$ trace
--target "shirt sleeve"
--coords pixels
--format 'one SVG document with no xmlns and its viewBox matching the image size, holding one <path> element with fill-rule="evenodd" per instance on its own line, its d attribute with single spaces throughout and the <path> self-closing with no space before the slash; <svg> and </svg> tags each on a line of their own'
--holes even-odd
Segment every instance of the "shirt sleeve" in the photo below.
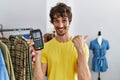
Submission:
<svg viewBox="0 0 120 80">
<path fill-rule="evenodd" d="M 41 63 L 47 63 L 48 62 L 47 57 L 47 55 L 45 49 L 43 49 L 42 52 L 41 59 Z"/>
</svg>

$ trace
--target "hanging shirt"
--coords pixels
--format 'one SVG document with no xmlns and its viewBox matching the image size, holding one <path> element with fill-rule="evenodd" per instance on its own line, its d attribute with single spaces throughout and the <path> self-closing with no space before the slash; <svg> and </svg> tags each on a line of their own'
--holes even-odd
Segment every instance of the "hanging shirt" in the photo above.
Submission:
<svg viewBox="0 0 120 80">
<path fill-rule="evenodd" d="M 108 65 L 107 60 L 105 54 L 106 56 L 106 52 L 109 48 L 109 42 L 107 40 L 103 39 L 102 40 L 101 47 L 99 44 L 96 38 L 94 41 L 93 39 L 90 43 L 90 47 L 89 45 L 90 50 L 94 51 L 93 52 L 92 66 L 92 70 L 96 72 L 104 72 L 108 69 Z"/>
<path fill-rule="evenodd" d="M 6 70 L 7 69 L 10 80 L 15 80 L 14 69 L 13 71 L 13 66 L 11 58 L 9 48 L 8 50 L 9 42 L 9 40 L 4 38 L 3 40 L 2 42 L 0 39 L 0 47 L 3 54 L 4 61 L 6 66 Z M 6 41 L 7 41 L 8 44 L 6 45 L 3 41 Z"/>
<path fill-rule="evenodd" d="M 1 49 L 0 50 L 0 80 L 9 80 L 8 72 L 7 71 L 4 60 Z"/>
</svg>

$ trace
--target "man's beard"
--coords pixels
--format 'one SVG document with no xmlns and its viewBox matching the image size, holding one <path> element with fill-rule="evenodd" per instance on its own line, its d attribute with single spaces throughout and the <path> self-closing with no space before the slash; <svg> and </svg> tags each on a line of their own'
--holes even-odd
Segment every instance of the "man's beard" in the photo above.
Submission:
<svg viewBox="0 0 120 80">
<path fill-rule="evenodd" d="M 56 31 L 57 35 L 62 36 L 63 36 L 67 33 L 65 32 L 61 34 L 60 32 L 59 34 L 59 29 L 63 29 L 63 32 L 65 30 L 66 32 L 66 27 L 59 28 L 59 26 Z M 57 30 L 58 30 L 58 31 L 57 32 Z"/>
<path fill-rule="evenodd" d="M 63 36 L 67 33 L 66 32 L 62 34 L 61 34 L 57 32 L 57 35 L 62 36 Z"/>
</svg>

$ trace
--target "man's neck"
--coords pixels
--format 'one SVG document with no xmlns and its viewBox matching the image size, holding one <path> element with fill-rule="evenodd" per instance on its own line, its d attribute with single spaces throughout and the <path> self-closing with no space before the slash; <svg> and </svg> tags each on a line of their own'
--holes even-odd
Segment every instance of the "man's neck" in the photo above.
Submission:
<svg viewBox="0 0 120 80">
<path fill-rule="evenodd" d="M 70 40 L 71 38 L 71 36 L 69 35 L 65 35 L 61 36 L 57 35 L 55 37 L 57 41 L 62 42 L 66 42 Z"/>
</svg>

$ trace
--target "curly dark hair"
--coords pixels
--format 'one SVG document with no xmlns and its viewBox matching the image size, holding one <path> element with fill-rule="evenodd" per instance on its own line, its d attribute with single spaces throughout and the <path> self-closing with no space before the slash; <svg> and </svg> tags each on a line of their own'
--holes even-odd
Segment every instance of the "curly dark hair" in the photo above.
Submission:
<svg viewBox="0 0 120 80">
<path fill-rule="evenodd" d="M 56 6 L 52 7 L 50 11 L 50 15 L 51 23 L 53 23 L 53 20 L 55 15 L 59 17 L 61 16 L 62 17 L 68 17 L 69 21 L 70 24 L 72 20 L 72 16 L 71 7 L 66 5 L 65 3 L 58 3 Z"/>
</svg>

